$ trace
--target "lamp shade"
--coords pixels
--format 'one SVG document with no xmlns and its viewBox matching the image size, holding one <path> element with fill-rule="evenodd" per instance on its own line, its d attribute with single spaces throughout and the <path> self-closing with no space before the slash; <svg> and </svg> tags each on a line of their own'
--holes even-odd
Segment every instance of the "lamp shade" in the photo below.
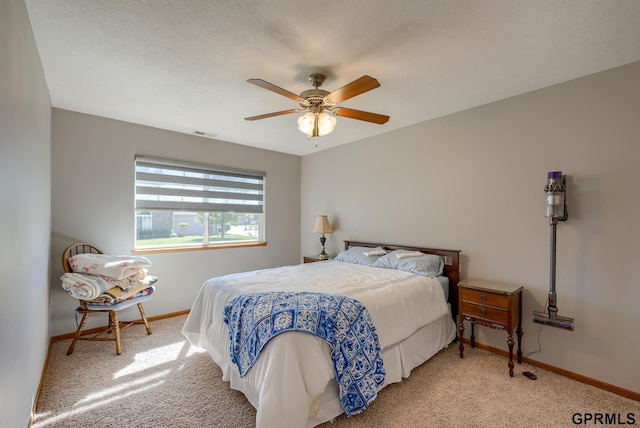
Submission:
<svg viewBox="0 0 640 428">
<path fill-rule="evenodd" d="M 308 135 L 312 134 L 314 129 L 315 121 L 315 114 L 310 112 L 309 112 L 298 118 L 298 129 L 302 132 Z"/>
<path fill-rule="evenodd" d="M 312 232 L 313 233 L 318 234 L 333 233 L 333 230 L 330 224 L 326 215 L 320 215 L 316 217 L 316 220 L 315 225 Z"/>
<path fill-rule="evenodd" d="M 298 129 L 310 137 L 316 137 L 328 134 L 332 132 L 336 123 L 336 119 L 328 114 L 324 112 L 319 113 L 315 112 L 308 112 L 298 119 Z"/>
<path fill-rule="evenodd" d="M 318 135 L 321 136 L 328 134 L 332 132 L 335 126 L 336 122 L 335 118 L 326 113 L 323 112 L 318 115 Z"/>
</svg>

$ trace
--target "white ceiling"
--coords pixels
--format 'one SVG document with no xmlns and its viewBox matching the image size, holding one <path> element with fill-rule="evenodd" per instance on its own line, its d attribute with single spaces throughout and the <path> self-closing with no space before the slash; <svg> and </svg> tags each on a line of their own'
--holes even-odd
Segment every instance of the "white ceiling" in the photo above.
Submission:
<svg viewBox="0 0 640 428">
<path fill-rule="evenodd" d="M 501 99 L 640 60 L 640 0 L 347 0 L 343 1 L 271 0 L 25 0 L 54 107 L 186 133 L 204 131 L 215 139 L 299 155 L 347 143 Z M 312 72 L 324 72 L 328 77 L 322 89 L 332 91 L 366 74 L 378 78 L 381 87 L 343 102 L 342 106 L 392 116 L 387 124 L 379 125 L 340 117 L 333 133 L 317 139 L 318 147 L 297 129 L 296 113 L 250 122 L 243 117 L 300 107 L 294 101 L 246 82 L 250 78 L 260 78 L 297 94 L 311 87 L 307 79 Z"/>
</svg>

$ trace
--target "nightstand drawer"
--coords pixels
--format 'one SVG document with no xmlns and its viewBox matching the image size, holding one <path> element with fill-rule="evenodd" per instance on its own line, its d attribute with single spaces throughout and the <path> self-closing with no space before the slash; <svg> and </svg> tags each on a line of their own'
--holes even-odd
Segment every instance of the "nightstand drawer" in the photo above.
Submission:
<svg viewBox="0 0 640 428">
<path fill-rule="evenodd" d="M 509 297 L 506 295 L 496 294 L 483 291 L 474 290 L 465 288 L 460 289 L 461 294 L 460 299 L 465 302 L 475 302 L 480 304 L 485 305 L 506 309 L 508 308 L 508 303 Z"/>
<path fill-rule="evenodd" d="M 494 322 L 502 325 L 506 325 L 508 321 L 508 313 L 506 310 L 502 310 L 491 307 L 467 302 L 463 302 L 462 307 L 462 314 L 477 318 Z"/>
</svg>

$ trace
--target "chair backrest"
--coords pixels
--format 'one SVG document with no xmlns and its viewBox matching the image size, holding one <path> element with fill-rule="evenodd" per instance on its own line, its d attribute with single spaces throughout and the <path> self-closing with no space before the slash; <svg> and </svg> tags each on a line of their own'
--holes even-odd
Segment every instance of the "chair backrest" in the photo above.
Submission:
<svg viewBox="0 0 640 428">
<path fill-rule="evenodd" d="M 96 246 L 91 244 L 85 243 L 77 243 L 69 246 L 63 251 L 62 258 L 62 263 L 65 274 L 73 271 L 69 265 L 68 259 L 74 255 L 86 253 L 103 254 L 102 250 Z"/>
</svg>

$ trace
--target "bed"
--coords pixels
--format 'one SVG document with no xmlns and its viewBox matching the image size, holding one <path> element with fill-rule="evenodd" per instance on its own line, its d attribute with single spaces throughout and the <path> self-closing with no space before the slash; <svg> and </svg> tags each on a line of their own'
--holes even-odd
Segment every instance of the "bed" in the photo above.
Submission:
<svg viewBox="0 0 640 428">
<path fill-rule="evenodd" d="M 364 410 L 381 388 L 409 376 L 412 369 L 422 364 L 455 339 L 456 335 L 457 284 L 459 279 L 459 251 L 410 246 L 393 245 L 345 240 L 345 249 L 334 260 L 227 275 L 210 279 L 203 284 L 196 298 L 182 331 L 191 344 L 205 349 L 222 370 L 224 380 L 230 382 L 230 387 L 242 392 L 256 409 L 256 424 L 257 428 L 274 427 L 313 427 L 333 419 L 343 413 L 354 414 Z M 338 367 L 335 350 L 342 347 L 319 335 L 296 331 L 286 331 L 274 336 L 263 345 L 248 368 L 241 364 L 238 352 L 232 355 L 236 342 L 232 323 L 247 305 L 271 294 L 281 297 L 320 296 L 360 305 L 363 309 L 364 317 L 371 322 L 376 343 L 365 348 L 372 356 L 365 389 L 374 391 L 360 407 L 347 407 L 343 374 Z M 380 367 L 373 362 L 384 362 Z M 234 338 L 232 347 L 230 329 Z"/>
</svg>

